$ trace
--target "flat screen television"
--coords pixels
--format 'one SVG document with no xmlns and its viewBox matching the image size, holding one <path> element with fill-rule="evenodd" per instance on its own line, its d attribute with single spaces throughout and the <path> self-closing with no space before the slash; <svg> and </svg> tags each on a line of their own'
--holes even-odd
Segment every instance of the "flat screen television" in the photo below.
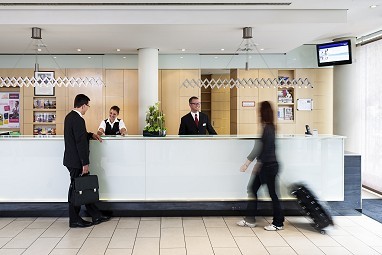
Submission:
<svg viewBox="0 0 382 255">
<path fill-rule="evenodd" d="M 342 40 L 344 41 L 339 41 L 328 43 L 321 44 L 317 44 L 316 46 L 318 65 L 319 67 L 326 66 L 340 65 L 347 64 L 352 64 L 351 44 L 350 40 Z"/>
</svg>

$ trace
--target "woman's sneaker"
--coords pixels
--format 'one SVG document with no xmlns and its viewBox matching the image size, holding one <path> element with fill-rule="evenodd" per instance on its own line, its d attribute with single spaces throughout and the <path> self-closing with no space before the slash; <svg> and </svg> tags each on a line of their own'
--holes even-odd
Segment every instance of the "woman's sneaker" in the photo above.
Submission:
<svg viewBox="0 0 382 255">
<path fill-rule="evenodd" d="M 237 226 L 248 227 L 252 228 L 256 226 L 256 223 L 252 223 L 248 222 L 243 219 L 243 220 L 240 221 L 235 224 L 239 225 Z"/>
<path fill-rule="evenodd" d="M 283 230 L 283 226 L 280 226 L 278 227 L 272 224 L 269 225 L 264 227 L 264 229 L 268 231 L 272 231 Z"/>
</svg>

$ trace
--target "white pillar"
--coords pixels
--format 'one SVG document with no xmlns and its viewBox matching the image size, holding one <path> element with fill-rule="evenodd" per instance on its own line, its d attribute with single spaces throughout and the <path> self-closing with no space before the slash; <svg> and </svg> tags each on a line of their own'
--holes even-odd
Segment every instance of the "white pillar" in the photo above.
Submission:
<svg viewBox="0 0 382 255">
<path fill-rule="evenodd" d="M 139 98 L 138 107 L 138 126 L 141 132 L 146 124 L 145 120 L 146 116 L 146 112 L 149 106 L 155 104 L 158 100 L 158 49 L 147 48 L 143 48 L 138 50 L 139 51 L 138 56 L 138 100 Z"/>
<path fill-rule="evenodd" d="M 352 60 L 352 64 L 334 66 L 333 73 L 333 133 L 336 135 L 342 135 L 347 137 L 345 140 L 345 150 L 357 153 L 361 153 L 361 136 L 362 128 L 361 121 L 362 117 L 361 92 L 362 92 L 360 87 L 357 83 L 357 65 L 355 47 L 355 38 L 341 38 L 341 40 L 347 39 L 351 39 Z"/>
</svg>

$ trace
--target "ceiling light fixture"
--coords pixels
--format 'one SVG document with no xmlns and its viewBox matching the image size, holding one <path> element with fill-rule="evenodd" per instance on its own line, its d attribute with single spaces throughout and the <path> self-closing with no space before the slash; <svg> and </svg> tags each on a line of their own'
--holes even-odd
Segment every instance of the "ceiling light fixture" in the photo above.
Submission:
<svg viewBox="0 0 382 255">
<path fill-rule="evenodd" d="M 267 63 L 257 47 L 259 45 L 253 41 L 252 36 L 252 27 L 243 27 L 243 39 L 238 48 L 229 61 L 226 68 L 227 68 L 235 55 L 239 52 L 244 52 L 246 56 L 245 67 L 246 71 L 250 70 L 249 59 L 251 59 L 249 53 L 256 50 L 266 65 L 273 77 L 271 78 L 260 78 L 238 79 L 208 79 L 203 80 L 199 79 L 186 79 L 180 86 L 189 87 L 219 88 L 274 88 L 278 87 L 282 88 L 295 87 L 306 87 L 313 88 L 313 86 L 307 78 L 299 78 L 291 80 L 288 78 L 283 77 L 279 78 L 273 74 Z M 215 56 L 215 59 L 219 58 Z"/>
<path fill-rule="evenodd" d="M 372 6 L 368 6 L 371 8 L 375 8 L 379 5 L 370 5 Z"/>
<path fill-rule="evenodd" d="M 32 29 L 32 40 L 36 42 L 36 53 L 35 70 L 34 68 L 35 73 L 34 77 L 0 77 L 0 87 L 27 87 L 31 86 L 34 87 L 38 86 L 53 87 L 57 86 L 59 87 L 66 86 L 64 87 L 72 86 L 70 87 L 79 86 L 103 86 L 104 84 L 101 78 L 95 77 L 69 77 L 71 78 L 66 77 L 56 61 L 56 57 L 51 55 L 45 44 L 42 42 L 41 29 L 42 28 L 34 27 Z M 60 72 L 65 76 L 63 78 L 59 77 L 58 78 L 38 75 L 39 70 L 38 57 L 38 52 L 42 52 L 42 49 L 37 47 L 44 47 L 55 63 L 59 68 Z M 81 51 L 81 49 L 77 49 L 77 51 Z M 22 55 L 26 54 L 24 51 Z M 90 56 L 87 58 L 91 58 Z"/>
</svg>

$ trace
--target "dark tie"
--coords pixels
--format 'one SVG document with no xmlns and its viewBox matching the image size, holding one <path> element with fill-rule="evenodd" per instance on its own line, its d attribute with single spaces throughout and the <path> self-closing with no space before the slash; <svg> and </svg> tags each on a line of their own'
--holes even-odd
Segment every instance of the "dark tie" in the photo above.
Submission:
<svg viewBox="0 0 382 255">
<path fill-rule="evenodd" d="M 197 114 L 195 114 L 195 123 L 197 127 L 199 122 Z"/>
</svg>

